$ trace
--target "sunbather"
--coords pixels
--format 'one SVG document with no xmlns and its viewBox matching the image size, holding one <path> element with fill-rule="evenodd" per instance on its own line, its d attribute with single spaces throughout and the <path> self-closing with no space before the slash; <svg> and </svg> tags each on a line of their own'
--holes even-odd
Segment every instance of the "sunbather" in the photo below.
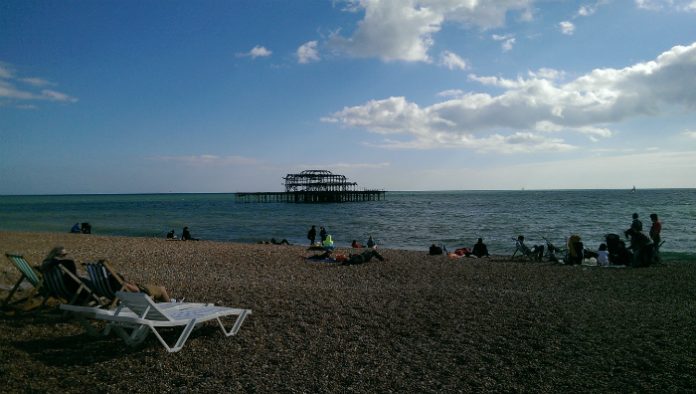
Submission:
<svg viewBox="0 0 696 394">
<path fill-rule="evenodd" d="M 147 284 L 145 285 L 129 282 L 121 273 L 117 273 L 122 278 L 122 283 L 109 272 L 108 273 L 108 279 L 112 289 L 120 289 L 122 285 L 124 291 L 131 292 L 141 292 L 150 296 L 154 301 L 165 302 L 170 302 L 171 300 L 165 287 L 164 286 Z"/>
<path fill-rule="evenodd" d="M 63 246 L 56 246 L 51 250 L 43 261 L 41 267 L 41 272 L 46 272 L 51 269 L 60 265 L 66 268 L 71 273 L 78 278 L 84 283 L 91 288 L 91 281 L 85 277 L 81 277 L 77 272 L 76 265 L 74 260 L 67 258 L 68 253 Z M 71 292 L 75 292 L 79 289 L 80 284 L 75 282 L 68 274 L 64 273 L 63 276 L 66 287 Z"/>
</svg>

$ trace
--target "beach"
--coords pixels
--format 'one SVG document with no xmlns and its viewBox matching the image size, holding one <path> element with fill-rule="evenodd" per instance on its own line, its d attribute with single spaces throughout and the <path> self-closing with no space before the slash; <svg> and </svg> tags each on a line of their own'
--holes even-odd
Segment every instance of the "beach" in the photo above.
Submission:
<svg viewBox="0 0 696 394">
<path fill-rule="evenodd" d="M 31 264 L 38 264 L 52 247 L 61 244 L 78 263 L 106 259 L 132 282 L 163 284 L 174 298 L 253 310 L 236 336 L 224 337 L 212 322 L 193 333 L 181 352 L 168 354 L 152 335 L 139 347 L 129 348 L 117 337 L 89 337 L 77 322 L 50 307 L 32 313 L 0 313 L 0 374 L 5 377 L 4 392 L 177 392 L 188 391 L 215 392 L 561 392 L 565 391 L 656 392 L 681 392 L 693 390 L 696 347 L 696 264 L 692 261 L 669 261 L 647 268 L 612 269 L 510 260 L 508 255 L 486 259 L 451 259 L 444 256 L 428 256 L 426 251 L 378 249 L 387 260 L 349 266 L 305 261 L 306 247 L 202 241 L 168 241 L 164 239 L 55 233 L 0 232 L 0 251 L 22 253 Z M 0 264 L 0 284 L 7 289 L 19 278 L 19 272 L 4 256 Z"/>
</svg>

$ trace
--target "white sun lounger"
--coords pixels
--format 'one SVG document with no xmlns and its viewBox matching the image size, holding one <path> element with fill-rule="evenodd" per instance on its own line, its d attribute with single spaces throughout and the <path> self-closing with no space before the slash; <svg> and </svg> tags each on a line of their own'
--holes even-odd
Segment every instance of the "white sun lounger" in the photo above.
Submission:
<svg viewBox="0 0 696 394">
<path fill-rule="evenodd" d="M 151 330 L 164 347 L 170 352 L 176 352 L 182 349 L 191 332 L 197 324 L 216 319 L 223 333 L 228 337 L 236 334 L 247 316 L 252 312 L 248 309 L 230 308 L 198 303 L 156 303 L 147 295 L 143 293 L 118 292 L 115 293 L 122 302 L 116 310 L 107 310 L 94 307 L 86 307 L 63 304 L 59 308 L 76 314 L 80 317 L 106 321 L 108 325 L 103 334 L 107 335 L 112 328 L 130 346 L 135 346 L 143 342 Z M 170 327 L 184 327 L 174 346 L 169 346 L 156 329 Z M 230 329 L 226 329 L 221 319 L 228 316 L 238 316 Z"/>
</svg>

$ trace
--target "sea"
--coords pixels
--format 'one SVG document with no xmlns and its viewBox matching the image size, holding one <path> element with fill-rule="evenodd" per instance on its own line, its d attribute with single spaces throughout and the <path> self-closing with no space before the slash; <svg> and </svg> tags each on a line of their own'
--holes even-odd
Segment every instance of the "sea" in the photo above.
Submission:
<svg viewBox="0 0 696 394">
<path fill-rule="evenodd" d="M 353 239 L 364 244 L 371 235 L 381 247 L 425 251 L 432 244 L 442 244 L 451 250 L 461 247 L 471 247 L 480 236 L 493 254 L 502 255 L 512 254 L 515 249 L 514 237 L 524 235 L 528 245 L 541 244 L 548 240 L 557 246 L 564 245 L 570 235 L 579 234 L 588 249 L 597 249 L 607 233 L 622 234 L 630 226 L 632 213 L 639 213 L 646 233 L 650 227 L 649 213 L 657 213 L 662 223 L 663 254 L 678 258 L 696 259 L 696 189 L 639 189 L 635 190 L 575 190 L 457 191 L 387 192 L 385 199 L 378 201 L 311 204 L 237 202 L 233 193 L 200 194 L 133 194 L 0 196 L 0 230 L 42 232 L 68 232 L 74 223 L 89 222 L 92 226 L 92 234 L 102 235 L 164 238 L 167 232 L 173 230 L 180 236 L 183 227 L 188 225 L 193 237 L 205 240 L 250 243 L 286 239 L 293 244 L 308 244 L 307 231 L 313 225 L 325 227 L 338 246 L 349 246 Z"/>
</svg>

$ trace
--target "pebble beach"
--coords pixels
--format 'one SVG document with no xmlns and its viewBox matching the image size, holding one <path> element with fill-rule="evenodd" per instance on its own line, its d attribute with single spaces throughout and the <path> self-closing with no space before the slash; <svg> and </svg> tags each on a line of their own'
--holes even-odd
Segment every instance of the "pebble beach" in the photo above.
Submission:
<svg viewBox="0 0 696 394">
<path fill-rule="evenodd" d="M 696 387 L 696 261 L 669 261 L 647 268 L 612 269 L 510 260 L 509 255 L 480 259 L 428 256 L 426 251 L 378 249 L 386 259 L 353 266 L 309 261 L 307 247 L 199 241 L 168 241 L 163 239 L 54 233 L 0 232 L 0 251 L 20 253 L 37 266 L 52 247 L 62 244 L 77 263 L 106 259 L 132 282 L 163 284 L 174 298 L 253 310 L 236 336 L 225 337 L 212 322 L 195 331 L 179 353 L 168 353 L 152 335 L 137 348 L 126 347 L 120 337 L 90 337 L 75 320 L 57 311 L 56 303 L 28 312 L 6 310 L 0 313 L 0 374 L 3 378 L 3 392 L 400 392 L 686 392 Z M 0 264 L 0 297 L 4 299 L 20 273 L 4 256 Z"/>
</svg>

